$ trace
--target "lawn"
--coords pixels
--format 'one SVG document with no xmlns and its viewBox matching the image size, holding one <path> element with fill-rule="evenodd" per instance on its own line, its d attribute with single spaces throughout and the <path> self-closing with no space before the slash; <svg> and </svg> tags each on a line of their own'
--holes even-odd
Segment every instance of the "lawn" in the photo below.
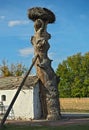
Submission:
<svg viewBox="0 0 89 130">
<path fill-rule="evenodd" d="M 3 130 L 89 130 L 89 124 L 85 124 L 83 125 L 74 125 L 60 126 L 55 127 L 49 126 L 24 126 L 22 125 L 23 126 L 10 125 L 6 125 L 2 128 L 0 129 Z"/>
</svg>

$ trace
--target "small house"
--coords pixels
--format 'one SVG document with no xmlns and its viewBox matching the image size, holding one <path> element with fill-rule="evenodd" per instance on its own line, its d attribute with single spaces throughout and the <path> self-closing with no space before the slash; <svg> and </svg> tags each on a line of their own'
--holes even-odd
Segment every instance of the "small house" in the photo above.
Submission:
<svg viewBox="0 0 89 130">
<path fill-rule="evenodd" d="M 20 120 L 27 119 L 25 120 L 34 119 L 39 119 L 41 116 L 41 106 L 39 94 L 39 81 L 37 77 L 38 76 L 29 76 L 26 81 L 16 100 L 9 114 L 8 119 L 22 119 Z M 4 77 L 0 78 L 0 117 L 2 117 L 5 113 L 7 111 L 8 107 L 10 104 L 19 86 L 23 79 L 23 77 L 5 77 L 3 78 Z"/>
</svg>

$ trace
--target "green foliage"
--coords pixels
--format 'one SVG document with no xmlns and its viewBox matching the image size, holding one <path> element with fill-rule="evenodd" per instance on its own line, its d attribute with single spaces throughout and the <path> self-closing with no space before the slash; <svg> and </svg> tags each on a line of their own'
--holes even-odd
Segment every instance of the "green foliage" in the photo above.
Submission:
<svg viewBox="0 0 89 130">
<path fill-rule="evenodd" d="M 3 77 L 14 76 L 20 76 L 26 72 L 27 70 L 27 68 L 23 65 L 20 63 L 15 64 L 11 64 L 10 67 L 7 62 L 8 61 L 3 60 L 2 63 L 2 65 L 0 67 L 1 76 Z"/>
<path fill-rule="evenodd" d="M 65 59 L 61 64 L 59 64 L 57 69 L 56 72 L 57 75 L 60 76 L 60 82 L 58 88 L 59 88 L 60 96 L 61 97 L 89 97 L 89 52 L 83 55 L 80 54 L 82 53 L 79 53 L 75 55 L 68 57 L 66 61 Z"/>
</svg>

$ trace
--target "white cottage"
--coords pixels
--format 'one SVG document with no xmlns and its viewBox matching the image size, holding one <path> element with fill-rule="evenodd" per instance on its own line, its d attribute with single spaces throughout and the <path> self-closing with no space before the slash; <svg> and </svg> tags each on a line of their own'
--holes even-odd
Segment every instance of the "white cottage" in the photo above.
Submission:
<svg viewBox="0 0 89 130">
<path fill-rule="evenodd" d="M 41 106 L 39 94 L 39 81 L 37 77 L 38 76 L 29 76 L 26 81 L 16 100 L 15 104 L 13 106 L 12 110 L 11 110 L 9 115 L 8 118 L 11 119 L 25 119 L 29 120 L 30 119 L 39 119 L 41 116 Z M 21 77 L 7 77 L 5 78 L 0 78 L 0 116 L 4 115 L 15 94 L 23 78 Z"/>
</svg>

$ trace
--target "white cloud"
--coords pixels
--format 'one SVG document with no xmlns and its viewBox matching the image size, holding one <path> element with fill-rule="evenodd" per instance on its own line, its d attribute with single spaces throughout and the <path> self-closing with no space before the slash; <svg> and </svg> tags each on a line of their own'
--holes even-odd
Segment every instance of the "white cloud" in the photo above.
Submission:
<svg viewBox="0 0 89 130">
<path fill-rule="evenodd" d="M 33 48 L 27 47 L 28 48 L 20 49 L 19 51 L 20 55 L 25 57 L 29 55 L 32 55 L 34 51 Z"/>
<path fill-rule="evenodd" d="M 11 27 L 19 25 L 25 25 L 29 23 L 29 21 L 25 20 L 13 20 L 8 22 L 8 26 Z"/>
<path fill-rule="evenodd" d="M 6 19 L 5 18 L 5 16 L 0 16 L 0 20 Z"/>
</svg>

